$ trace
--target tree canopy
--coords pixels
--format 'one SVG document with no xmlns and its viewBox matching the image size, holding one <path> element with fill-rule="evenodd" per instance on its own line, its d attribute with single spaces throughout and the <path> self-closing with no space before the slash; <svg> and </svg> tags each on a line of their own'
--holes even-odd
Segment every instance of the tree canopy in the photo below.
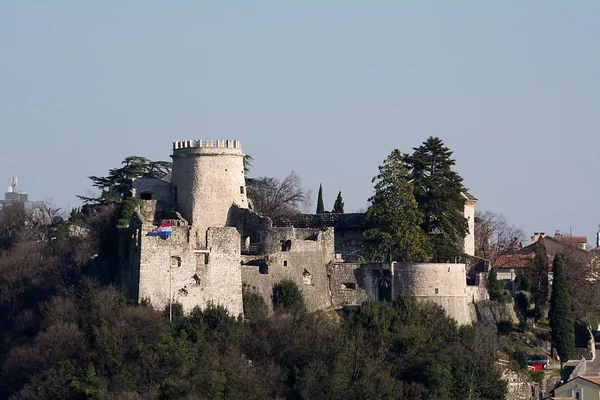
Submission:
<svg viewBox="0 0 600 400">
<path fill-rule="evenodd" d="M 540 238 L 535 244 L 534 252 L 535 251 L 532 267 L 531 265 L 531 289 L 532 297 L 535 309 L 535 318 L 539 319 L 543 317 L 544 308 L 548 301 L 549 289 L 548 264 L 548 257 L 543 238 Z"/>
<path fill-rule="evenodd" d="M 427 258 L 427 249 L 426 238 L 419 225 L 422 219 L 422 215 L 419 210 L 413 194 L 413 186 L 409 181 L 409 174 L 404 163 L 404 158 L 401 152 L 396 149 L 390 154 L 379 168 L 379 174 L 372 179 L 375 184 L 375 194 L 369 200 L 371 204 L 368 209 L 366 215 L 367 220 L 373 224 L 373 228 L 366 230 L 363 234 L 364 241 L 363 248 L 363 254 L 366 259 L 373 261 L 421 261 Z"/>
<path fill-rule="evenodd" d="M 478 256 L 488 260 L 495 261 L 499 256 L 513 251 L 513 245 L 525 240 L 525 234 L 520 228 L 510 225 L 502 214 L 486 211 L 477 211 L 475 213 L 475 254 Z"/>
<path fill-rule="evenodd" d="M 432 257 L 438 261 L 449 261 L 462 254 L 462 243 L 468 231 L 468 223 L 464 216 L 464 207 L 465 199 L 463 195 L 465 189 L 462 184 L 462 179 L 452 168 L 455 164 L 455 160 L 451 159 L 452 153 L 438 137 L 430 137 L 420 146 L 414 149 L 413 155 L 406 155 L 406 163 L 410 172 L 410 179 L 414 187 L 414 196 L 422 215 L 421 226 L 427 236 Z"/>
<path fill-rule="evenodd" d="M 343 214 L 344 212 L 344 203 L 342 198 L 341 191 L 338 194 L 333 207 L 332 212 L 333 213 Z"/>
<path fill-rule="evenodd" d="M 574 321 L 573 314 L 571 310 L 571 303 L 565 275 L 563 259 L 561 254 L 558 254 L 554 257 L 552 270 L 553 274 L 552 291 L 550 299 L 549 322 L 551 330 L 551 336 L 552 344 L 561 360 L 561 368 L 566 360 L 571 356 L 575 348 L 574 327 Z"/>
<path fill-rule="evenodd" d="M 316 211 L 317 214 L 321 214 L 325 212 L 323 199 L 322 184 L 320 184 L 318 194 L 317 206 Z"/>
<path fill-rule="evenodd" d="M 148 178 L 161 179 L 171 171 L 172 163 L 165 161 L 152 161 L 146 158 L 137 156 L 128 156 L 122 162 L 123 167 L 110 169 L 108 175 L 104 177 L 100 176 L 90 176 L 94 187 L 100 190 L 100 194 L 94 197 L 84 196 L 77 196 L 87 204 L 101 204 L 120 203 L 122 199 L 131 195 L 132 185 L 134 179 L 139 178 Z"/>
<path fill-rule="evenodd" d="M 271 177 L 267 177 L 251 178 L 246 180 L 248 197 L 250 199 L 254 211 L 263 216 L 273 218 L 277 218 L 292 214 L 300 213 L 301 209 L 310 203 L 310 191 L 307 191 L 302 187 L 300 178 L 293 170 L 287 177 L 282 180 Z"/>
</svg>

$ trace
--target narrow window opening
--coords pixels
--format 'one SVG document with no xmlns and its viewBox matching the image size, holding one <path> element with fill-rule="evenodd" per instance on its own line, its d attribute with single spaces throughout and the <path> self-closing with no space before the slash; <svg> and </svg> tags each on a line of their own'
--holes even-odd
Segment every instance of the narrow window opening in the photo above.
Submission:
<svg viewBox="0 0 600 400">
<path fill-rule="evenodd" d="M 242 186 L 240 186 L 240 194 L 244 194 L 244 187 Z"/>
<path fill-rule="evenodd" d="M 286 260 L 283 261 L 283 266 L 287 267 L 288 265 L 288 261 Z"/>
<path fill-rule="evenodd" d="M 434 289 L 435 294 L 439 294 L 439 289 L 437 288 Z"/>
<path fill-rule="evenodd" d="M 181 265 L 181 258 L 176 256 L 172 256 L 174 257 L 171 257 L 171 267 L 180 267 Z"/>
<path fill-rule="evenodd" d="M 342 283 L 342 288 L 345 289 L 350 289 L 355 290 L 356 288 L 356 283 L 352 282 L 344 282 L 346 283 Z"/>
</svg>

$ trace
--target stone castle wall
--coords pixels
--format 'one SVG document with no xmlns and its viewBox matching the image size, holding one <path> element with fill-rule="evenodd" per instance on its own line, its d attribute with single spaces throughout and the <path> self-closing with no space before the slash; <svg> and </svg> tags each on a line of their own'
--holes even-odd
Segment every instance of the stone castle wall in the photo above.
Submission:
<svg viewBox="0 0 600 400">
<path fill-rule="evenodd" d="M 468 232 L 464 239 L 463 250 L 467 255 L 474 256 L 475 254 L 475 202 L 470 200 L 466 200 L 464 208 L 464 218 L 466 218 L 468 223 Z"/>
<path fill-rule="evenodd" d="M 192 225 L 199 242 L 203 242 L 203 235 L 209 227 L 222 227 L 226 225 L 229 209 L 234 204 L 243 208 L 248 208 L 248 201 L 246 196 L 245 177 L 243 163 L 243 154 L 238 141 L 236 147 L 208 147 L 205 142 L 194 142 L 195 147 L 178 147 L 177 141 L 173 151 L 173 168 L 171 180 L 179 211 L 186 220 Z M 214 143 L 220 142 L 224 145 L 235 141 L 214 141 Z"/>
<path fill-rule="evenodd" d="M 289 279 L 295 282 L 303 293 L 308 310 L 312 311 L 329 307 L 331 305 L 328 287 L 327 265 L 333 261 L 334 238 L 333 229 L 323 229 L 273 228 L 266 240 L 265 246 L 266 250 L 264 254 L 254 256 L 250 255 L 243 257 L 242 262 L 247 265 L 242 265 L 242 281 L 252 290 L 256 291 L 263 296 L 268 305 L 272 307 L 271 299 L 273 286 L 284 279 Z"/>
<path fill-rule="evenodd" d="M 197 306 L 204 308 L 210 303 L 224 305 L 234 317 L 243 313 L 241 286 L 240 247 L 240 236 L 236 229 L 231 227 L 209 228 L 206 234 L 206 243 L 200 250 L 191 239 L 192 229 L 186 224 L 177 225 L 182 221 L 172 221 L 172 235 L 167 238 L 145 235 L 154 228 L 157 221 L 153 221 L 156 201 L 145 201 L 143 211 L 136 213 L 129 228 L 123 232 L 122 239 L 121 266 L 119 274 L 119 285 L 128 296 L 136 301 L 149 301 L 156 309 L 163 309 L 169 305 L 170 301 L 180 303 L 187 313 Z"/>
<path fill-rule="evenodd" d="M 132 196 L 139 198 L 144 194 L 152 196 L 149 200 L 154 200 L 169 204 L 173 202 L 173 190 L 170 183 L 157 179 L 141 178 L 133 181 L 132 186 Z"/>
</svg>

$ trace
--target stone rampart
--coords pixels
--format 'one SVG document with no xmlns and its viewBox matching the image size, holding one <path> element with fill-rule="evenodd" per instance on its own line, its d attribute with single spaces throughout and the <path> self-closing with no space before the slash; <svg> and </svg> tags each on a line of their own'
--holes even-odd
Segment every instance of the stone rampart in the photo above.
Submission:
<svg viewBox="0 0 600 400">
<path fill-rule="evenodd" d="M 241 142 L 236 140 L 220 140 L 200 139 L 195 140 L 181 140 L 173 142 L 173 150 L 188 148 L 230 148 L 241 149 Z"/>
<path fill-rule="evenodd" d="M 204 249 L 198 249 L 190 239 L 190 226 L 172 226 L 172 233 L 170 237 L 164 238 L 145 235 L 156 226 L 151 222 L 132 224 L 132 236 L 136 238 L 138 244 L 130 248 L 130 256 L 121 269 L 129 287 L 137 288 L 137 295 L 131 292 L 129 296 L 138 301 L 148 301 L 158 310 L 164 309 L 172 302 L 181 304 L 187 313 L 197 306 L 204 308 L 210 303 L 220 304 L 226 307 L 231 315 L 236 316 L 243 313 L 241 288 L 240 243 L 239 234 L 235 228 L 211 228 L 207 231 Z"/>
<path fill-rule="evenodd" d="M 366 289 L 365 274 L 364 274 L 360 263 L 333 263 L 328 266 L 329 287 L 332 305 L 336 307 L 341 307 L 347 305 L 359 305 L 365 302 L 369 299 Z"/>
<path fill-rule="evenodd" d="M 245 256 L 242 268 L 242 281 L 251 289 L 256 291 L 264 297 L 268 305 L 272 307 L 271 299 L 273 286 L 284 279 L 290 279 L 296 283 L 304 295 L 307 307 L 311 311 L 326 308 L 331 305 L 328 286 L 327 265 L 333 262 L 333 229 L 307 229 L 285 228 L 273 228 L 266 239 L 265 247 L 266 251 L 262 254 L 254 256 Z"/>
</svg>

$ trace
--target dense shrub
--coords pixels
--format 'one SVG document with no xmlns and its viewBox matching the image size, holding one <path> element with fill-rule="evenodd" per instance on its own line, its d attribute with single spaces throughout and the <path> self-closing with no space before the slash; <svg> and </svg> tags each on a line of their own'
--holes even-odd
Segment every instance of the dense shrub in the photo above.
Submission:
<svg viewBox="0 0 600 400">
<path fill-rule="evenodd" d="M 268 308 L 264 297 L 255 291 L 251 290 L 248 286 L 244 284 L 242 289 L 244 318 L 251 320 L 257 320 L 262 319 L 267 317 L 268 313 Z"/>
<path fill-rule="evenodd" d="M 284 279 L 273 286 L 273 292 L 272 296 L 273 306 L 276 311 L 288 313 L 303 311 L 305 308 L 304 298 L 297 285 L 295 282 L 289 279 Z"/>
</svg>

